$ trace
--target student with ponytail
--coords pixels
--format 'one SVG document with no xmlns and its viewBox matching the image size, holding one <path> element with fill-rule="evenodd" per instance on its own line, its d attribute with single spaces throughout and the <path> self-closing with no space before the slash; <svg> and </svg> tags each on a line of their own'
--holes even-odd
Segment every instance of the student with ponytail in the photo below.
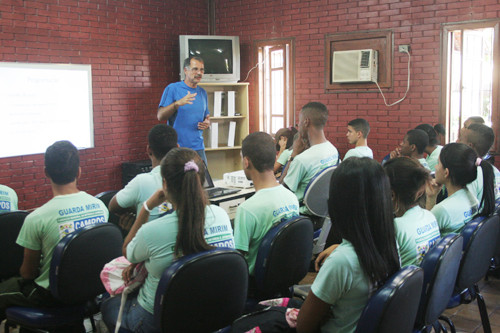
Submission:
<svg viewBox="0 0 500 333">
<path fill-rule="evenodd" d="M 193 150 L 186 148 L 173 148 L 161 162 L 161 173 L 163 180 L 163 188 L 154 193 L 144 204 L 123 244 L 123 253 L 132 264 L 144 262 L 148 272 L 146 280 L 139 290 L 138 294 L 128 298 L 124 308 L 121 327 L 133 332 L 158 332 L 158 328 L 155 327 L 153 313 L 156 290 L 162 274 L 172 263 L 175 259 L 189 254 L 201 252 L 217 246 L 234 248 L 234 240 L 230 221 L 226 212 L 218 206 L 210 205 L 202 185 L 204 181 L 204 165 L 198 154 Z M 120 306 L 120 297 L 113 297 L 104 302 L 101 309 L 104 321 L 110 332 L 113 332 Z M 152 209 L 160 205 L 166 200 L 172 203 L 175 210 L 172 214 L 166 215 L 150 222 L 146 223 Z M 125 279 L 129 278 L 127 270 L 124 274 Z"/>
<path fill-rule="evenodd" d="M 459 233 L 467 222 L 477 216 L 487 216 L 493 213 L 495 205 L 494 184 L 494 175 L 492 166 L 487 162 L 482 160 L 472 148 L 462 143 L 450 143 L 443 147 L 439 157 L 439 161 L 436 167 L 436 172 L 435 185 L 427 188 L 427 207 L 436 217 L 441 232 L 443 236 L 450 233 Z M 477 178 L 477 166 L 480 166 L 483 173 L 483 194 L 480 202 L 476 199 L 475 195 L 469 192 L 466 185 L 472 182 Z M 445 185 L 448 192 L 448 198 L 436 205 L 436 198 L 442 185 Z M 483 209 L 478 214 L 480 206 Z"/>
</svg>

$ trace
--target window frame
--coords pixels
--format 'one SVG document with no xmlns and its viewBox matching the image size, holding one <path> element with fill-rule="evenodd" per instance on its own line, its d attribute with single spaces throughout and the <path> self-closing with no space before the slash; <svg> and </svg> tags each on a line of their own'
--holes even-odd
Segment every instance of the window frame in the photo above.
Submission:
<svg viewBox="0 0 500 333">
<path fill-rule="evenodd" d="M 264 60 L 261 57 L 261 49 L 267 46 L 272 48 L 281 46 L 285 51 L 285 61 L 288 65 L 284 71 L 284 88 L 285 92 L 288 96 L 288 98 L 285 97 L 284 105 L 286 106 L 284 114 L 285 122 L 284 121 L 285 127 L 294 126 L 295 124 L 295 96 L 294 92 L 295 88 L 295 81 L 294 42 L 294 38 L 276 38 L 278 39 L 258 40 L 254 41 L 253 48 L 255 50 L 254 59 L 257 66 Z M 258 111 L 253 113 L 252 119 L 257 131 L 264 131 L 264 107 L 263 102 L 260 97 L 264 94 L 264 81 L 259 71 L 258 73 L 258 85 L 257 90 L 258 92 L 255 96 L 255 103 L 258 107 Z M 289 48 L 289 53 L 286 52 L 286 44 Z M 269 62 L 269 68 L 271 65 Z"/>
<path fill-rule="evenodd" d="M 498 132 L 497 130 L 500 118 L 500 107 L 499 103 L 500 89 L 500 20 L 496 19 L 494 20 L 486 20 L 470 22 L 447 23 L 442 24 L 441 53 L 440 99 L 439 106 L 439 122 L 445 125 L 447 130 L 446 139 L 446 143 L 450 142 L 450 132 L 449 128 L 450 116 L 448 113 L 449 94 L 448 85 L 448 60 L 449 56 L 448 52 L 450 47 L 450 32 L 457 30 L 463 30 L 487 28 L 494 28 L 493 47 L 493 62 L 492 85 L 492 94 L 491 119 L 492 125 L 495 135 L 495 142 L 491 149 L 491 153 L 498 154 L 499 148 Z M 460 119 L 460 127 L 465 119 Z"/>
</svg>

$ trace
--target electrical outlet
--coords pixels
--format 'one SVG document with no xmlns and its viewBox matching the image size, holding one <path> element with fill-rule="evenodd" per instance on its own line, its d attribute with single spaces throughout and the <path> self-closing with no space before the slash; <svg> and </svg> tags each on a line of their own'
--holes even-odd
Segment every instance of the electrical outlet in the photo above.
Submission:
<svg viewBox="0 0 500 333">
<path fill-rule="evenodd" d="M 399 45 L 399 52 L 410 52 L 410 45 Z"/>
</svg>

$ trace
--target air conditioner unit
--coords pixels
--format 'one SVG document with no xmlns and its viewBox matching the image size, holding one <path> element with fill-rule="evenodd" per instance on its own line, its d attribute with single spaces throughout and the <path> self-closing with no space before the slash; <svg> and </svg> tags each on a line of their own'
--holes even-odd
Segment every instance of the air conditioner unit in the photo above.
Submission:
<svg viewBox="0 0 500 333">
<path fill-rule="evenodd" d="M 378 52 L 372 49 L 366 49 L 362 50 L 336 51 L 333 53 L 332 66 L 332 82 L 335 83 L 358 82 L 377 82 Z"/>
</svg>

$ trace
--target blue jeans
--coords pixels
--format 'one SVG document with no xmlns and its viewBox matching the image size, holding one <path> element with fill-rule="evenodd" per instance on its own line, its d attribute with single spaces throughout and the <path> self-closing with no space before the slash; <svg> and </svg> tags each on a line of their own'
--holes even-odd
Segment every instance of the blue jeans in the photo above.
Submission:
<svg viewBox="0 0 500 333">
<path fill-rule="evenodd" d="M 208 164 L 206 154 L 204 149 L 200 150 L 196 150 L 196 151 L 198 154 L 202 159 L 205 163 L 205 167 L 206 165 L 208 168 Z"/>
<path fill-rule="evenodd" d="M 149 313 L 148 311 L 141 307 L 137 300 L 137 293 L 133 293 L 128 296 L 124 307 L 120 329 L 125 329 L 132 332 L 139 333 L 147 333 L 160 332 L 159 327 L 156 327 L 153 314 Z M 103 320 L 107 327 L 110 333 L 114 333 L 120 307 L 121 295 L 118 295 L 105 300 L 101 306 L 101 311 Z"/>
</svg>

